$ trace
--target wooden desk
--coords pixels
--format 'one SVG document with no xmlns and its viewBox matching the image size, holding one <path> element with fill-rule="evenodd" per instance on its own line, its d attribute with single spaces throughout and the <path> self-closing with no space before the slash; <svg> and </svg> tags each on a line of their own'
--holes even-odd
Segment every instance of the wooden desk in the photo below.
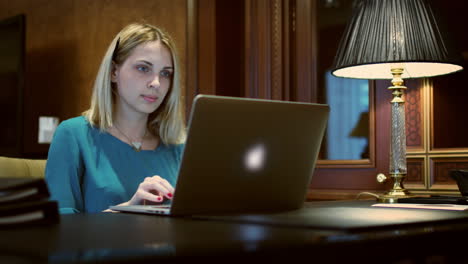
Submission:
<svg viewBox="0 0 468 264">
<path fill-rule="evenodd" d="M 176 218 L 134 214 L 112 213 L 63 215 L 59 224 L 51 226 L 41 226 L 0 229 L 0 263 L 66 263 L 99 261 L 126 263 L 146 263 L 150 260 L 173 263 L 187 262 L 196 259 L 205 262 L 222 263 L 254 259 L 286 263 L 304 258 L 311 263 L 365 263 L 406 263 L 453 263 L 468 263 L 468 257 L 466 253 L 466 243 L 456 241 L 468 236 L 468 212 L 456 212 L 466 216 L 466 220 L 454 221 L 447 223 L 428 223 L 410 226 L 379 227 L 373 230 L 345 230 L 252 224 L 224 221 L 196 220 L 188 218 Z M 373 203 L 369 201 L 312 202 L 306 206 L 317 208 L 318 212 L 323 209 L 348 207 L 367 208 Z"/>
</svg>

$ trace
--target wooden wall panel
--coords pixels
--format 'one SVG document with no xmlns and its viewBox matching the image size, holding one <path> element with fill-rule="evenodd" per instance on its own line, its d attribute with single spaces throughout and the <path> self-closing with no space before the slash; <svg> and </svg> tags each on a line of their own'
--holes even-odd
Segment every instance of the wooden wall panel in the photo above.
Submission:
<svg viewBox="0 0 468 264">
<path fill-rule="evenodd" d="M 187 0 L 187 41 L 186 58 L 186 62 L 191 62 L 187 64 L 186 71 L 186 89 L 185 98 L 186 108 L 186 112 L 187 120 L 191 109 L 191 103 L 198 92 L 198 83 L 199 79 L 198 72 L 198 59 L 199 61 L 198 50 L 199 47 L 198 42 L 198 29 L 199 25 L 198 2 L 197 0 Z"/>
<path fill-rule="evenodd" d="M 317 33 L 317 22 L 316 18 L 317 10 L 317 1 L 303 0 L 296 0 L 292 11 L 294 18 L 294 43 L 292 44 L 294 49 L 293 60 L 292 62 L 294 71 L 291 75 L 294 80 L 294 82 L 291 99 L 295 101 L 308 102 L 317 102 Z"/>
<path fill-rule="evenodd" d="M 408 158 L 407 161 L 407 174 L 406 178 L 403 183 L 404 183 L 404 187 L 407 189 L 411 188 L 412 189 L 425 189 L 426 184 L 424 174 L 425 176 L 425 158 L 423 157 L 416 157 L 414 158 Z"/>
<path fill-rule="evenodd" d="M 198 60 L 198 86 L 197 93 L 212 94 L 216 93 L 216 39 L 216 0 L 198 0 L 197 19 L 198 24 L 197 29 Z"/>
<path fill-rule="evenodd" d="M 448 75 L 431 78 L 433 82 L 432 97 L 432 119 L 433 117 L 432 129 L 433 133 L 432 138 L 432 149 L 463 148 L 468 149 L 468 138 L 465 132 L 460 131 L 468 131 L 468 122 L 466 122 L 466 103 L 468 99 L 468 90 L 466 86 L 468 81 L 468 75 L 467 71 L 468 63 L 468 59 L 465 59 L 462 63 L 464 70 L 460 72 Z"/>
<path fill-rule="evenodd" d="M 412 79 L 408 80 L 405 80 L 405 86 L 407 86 L 407 89 L 405 93 L 405 105 L 406 127 L 406 133 L 407 151 L 424 150 L 424 143 L 423 104 L 423 98 L 421 85 L 419 80 Z"/>
<path fill-rule="evenodd" d="M 218 0 L 216 3 L 216 29 L 215 33 L 216 45 L 215 51 L 216 57 L 216 80 L 215 85 L 216 94 L 225 96 L 242 97 L 244 93 L 244 28 L 244 1 L 228 1 Z"/>
<path fill-rule="evenodd" d="M 188 119 L 190 113 L 193 100 L 197 94 L 216 94 L 216 69 L 217 65 L 216 60 L 216 31 L 217 27 L 216 22 L 216 0 L 187 0 L 187 49 L 186 68 L 187 72 L 186 79 L 186 114 Z"/>
<path fill-rule="evenodd" d="M 49 145 L 37 145 L 38 123 L 38 117 L 42 115 L 58 116 L 62 120 L 76 116 L 88 108 L 94 79 L 101 60 L 108 45 L 116 33 L 127 23 L 144 21 L 162 27 L 172 35 L 178 45 L 178 50 L 181 61 L 181 65 L 185 65 L 187 21 L 187 0 L 156 0 L 150 1 L 116 0 L 0 0 L 0 20 L 23 12 L 26 16 L 26 75 L 24 97 L 24 152 L 26 156 L 44 157 Z M 186 81 L 181 81 L 184 86 Z"/>
<path fill-rule="evenodd" d="M 271 0 L 246 0 L 245 4 L 245 87 L 244 96 L 252 98 L 272 99 L 271 83 L 272 39 L 271 40 L 272 31 Z"/>
<path fill-rule="evenodd" d="M 457 189 L 456 183 L 449 175 L 451 170 L 468 170 L 468 157 L 435 157 L 430 159 L 431 173 L 430 178 L 431 184 L 430 189 Z"/>
</svg>

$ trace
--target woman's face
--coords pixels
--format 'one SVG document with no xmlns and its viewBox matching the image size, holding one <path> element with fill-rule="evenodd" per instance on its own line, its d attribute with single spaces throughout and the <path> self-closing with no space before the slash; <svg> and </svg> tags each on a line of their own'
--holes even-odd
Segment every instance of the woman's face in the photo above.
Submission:
<svg viewBox="0 0 468 264">
<path fill-rule="evenodd" d="M 159 41 L 152 41 L 140 45 L 135 48 L 127 59 L 120 65 L 115 65 L 111 75 L 112 82 L 116 84 L 118 95 L 116 99 L 116 106 L 118 111 L 122 111 L 127 115 L 131 115 L 134 113 L 149 114 L 155 111 L 162 103 L 171 85 L 172 76 L 174 71 L 173 63 L 170 51 L 166 46 Z"/>
</svg>

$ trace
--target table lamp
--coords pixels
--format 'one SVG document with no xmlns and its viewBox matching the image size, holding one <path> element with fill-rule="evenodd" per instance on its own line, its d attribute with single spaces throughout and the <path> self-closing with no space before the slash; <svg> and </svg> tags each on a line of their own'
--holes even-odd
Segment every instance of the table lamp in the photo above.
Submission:
<svg viewBox="0 0 468 264">
<path fill-rule="evenodd" d="M 435 16 L 428 2 L 424 0 L 357 0 L 354 4 L 352 17 L 346 28 L 335 57 L 332 74 L 338 77 L 365 79 L 391 79 L 392 86 L 388 88 L 392 91 L 391 114 L 390 176 L 393 180 L 393 188 L 376 199 L 380 202 L 393 203 L 400 198 L 410 196 L 409 191 L 402 186 L 407 173 L 404 92 L 404 78 L 415 78 L 437 76 L 457 72 L 464 68 L 458 64 L 459 55 L 449 48 L 447 38 L 437 24 Z M 380 173 L 376 179 L 382 183 L 387 177 Z"/>
</svg>

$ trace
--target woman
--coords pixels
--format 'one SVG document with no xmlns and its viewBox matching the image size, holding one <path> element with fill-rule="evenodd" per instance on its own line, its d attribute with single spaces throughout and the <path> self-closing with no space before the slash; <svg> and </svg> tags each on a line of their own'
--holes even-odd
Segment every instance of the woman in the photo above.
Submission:
<svg viewBox="0 0 468 264">
<path fill-rule="evenodd" d="M 185 136 L 183 109 L 176 51 L 170 37 L 158 28 L 145 24 L 131 24 L 118 33 L 110 45 L 102 61 L 94 86 L 90 109 L 79 116 L 62 122 L 57 129 L 50 147 L 46 169 L 46 178 L 52 199 L 59 201 L 60 213 L 99 212 L 105 210 L 112 205 L 122 205 L 141 204 L 146 201 L 160 203 L 170 200 L 173 194 Z"/>
</svg>

